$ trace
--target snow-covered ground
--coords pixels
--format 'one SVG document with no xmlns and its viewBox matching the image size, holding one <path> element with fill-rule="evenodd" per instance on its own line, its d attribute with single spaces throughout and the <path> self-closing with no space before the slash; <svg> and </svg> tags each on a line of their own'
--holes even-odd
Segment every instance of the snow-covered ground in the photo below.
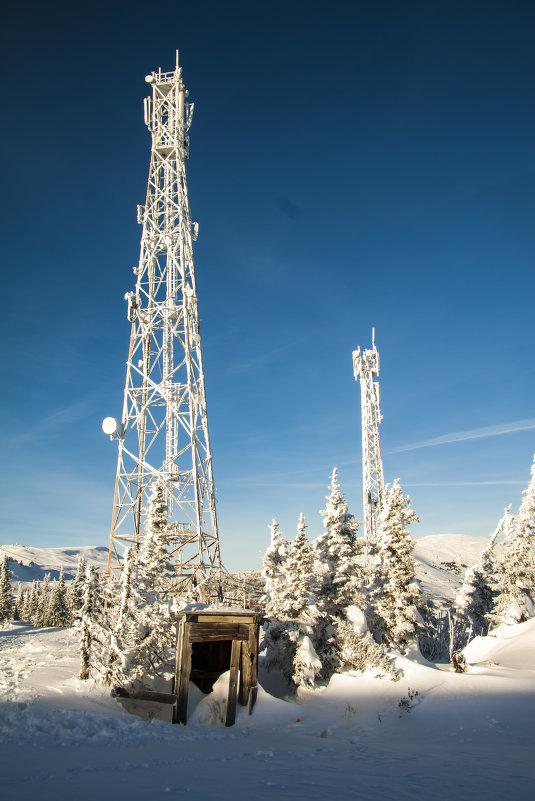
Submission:
<svg viewBox="0 0 535 801">
<path fill-rule="evenodd" d="M 192 693 L 188 726 L 174 726 L 155 720 L 148 724 L 126 713 L 105 688 L 75 679 L 79 666 L 77 642 L 69 629 L 34 629 L 24 624 L 5 624 L 0 630 L 0 795 L 7 801 L 30 799 L 152 799 L 170 795 L 200 801 L 211 799 L 301 799 L 308 801 L 337 799 L 368 799 L 372 801 L 415 799 L 528 799 L 533 792 L 535 740 L 535 619 L 503 630 L 500 637 L 478 638 L 465 650 L 470 666 L 467 674 L 454 674 L 448 666 L 436 666 L 415 655 L 397 660 L 405 675 L 397 682 L 353 674 L 335 675 L 327 688 L 308 692 L 296 702 L 281 701 L 262 688 L 252 716 L 239 706 L 236 726 L 226 729 L 220 723 L 226 676 L 221 677 L 211 696 Z M 260 676 L 265 688 L 272 685 L 273 677 Z"/>
</svg>

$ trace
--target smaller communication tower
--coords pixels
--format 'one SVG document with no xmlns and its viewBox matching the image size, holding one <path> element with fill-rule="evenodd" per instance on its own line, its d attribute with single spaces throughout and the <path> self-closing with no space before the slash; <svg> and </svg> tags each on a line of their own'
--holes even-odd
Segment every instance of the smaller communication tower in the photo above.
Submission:
<svg viewBox="0 0 535 801">
<path fill-rule="evenodd" d="M 378 519 L 383 504 L 384 482 L 379 433 L 379 425 L 382 420 L 380 409 L 380 394 L 379 383 L 376 379 L 379 374 L 379 354 L 375 345 L 375 329 L 372 329 L 372 348 L 361 351 L 360 346 L 353 354 L 353 361 L 355 381 L 360 379 L 361 391 L 362 439 L 363 496 L 364 530 L 367 550 L 376 543 L 378 535 Z"/>
</svg>

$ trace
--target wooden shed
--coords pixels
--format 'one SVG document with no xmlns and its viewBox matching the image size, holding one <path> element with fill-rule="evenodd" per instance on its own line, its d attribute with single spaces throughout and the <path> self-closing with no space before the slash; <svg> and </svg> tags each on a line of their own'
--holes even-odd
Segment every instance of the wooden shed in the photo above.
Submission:
<svg viewBox="0 0 535 801">
<path fill-rule="evenodd" d="M 177 616 L 178 627 L 177 634 L 176 667 L 172 693 L 156 691 L 148 688 L 115 687 L 111 694 L 122 700 L 143 701 L 173 706 L 172 722 L 186 724 L 188 703 L 189 684 L 192 680 L 204 693 L 209 693 L 220 675 L 230 670 L 229 686 L 225 724 L 230 727 L 235 721 L 237 700 L 243 706 L 248 704 L 250 715 L 255 704 L 257 693 L 259 627 L 261 615 L 251 610 L 236 608 L 203 608 L 180 611 Z"/>
<path fill-rule="evenodd" d="M 176 699 L 173 714 L 173 722 L 186 724 L 189 686 L 190 679 L 205 693 L 210 692 L 215 682 L 223 672 L 230 670 L 229 689 L 225 725 L 230 727 L 235 721 L 237 700 L 242 705 L 249 705 L 250 714 L 255 703 L 257 690 L 259 625 L 260 615 L 250 610 L 229 608 L 225 609 L 205 609 L 179 612 L 176 671 L 174 687 Z"/>
</svg>

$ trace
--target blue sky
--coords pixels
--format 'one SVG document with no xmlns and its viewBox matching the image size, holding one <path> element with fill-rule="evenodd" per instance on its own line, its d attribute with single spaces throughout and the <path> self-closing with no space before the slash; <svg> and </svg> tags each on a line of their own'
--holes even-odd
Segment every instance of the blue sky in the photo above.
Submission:
<svg viewBox="0 0 535 801">
<path fill-rule="evenodd" d="M 191 100 L 195 102 L 188 173 L 192 215 L 201 228 L 195 252 L 207 394 L 223 560 L 229 568 L 259 567 L 272 516 L 291 537 L 303 510 L 313 536 L 321 531 L 320 510 L 334 465 L 351 507 L 361 520 L 360 390 L 353 377 L 351 350 L 370 345 L 373 325 L 381 356 L 382 442 L 386 480 L 399 477 L 421 519 L 413 536 L 441 533 L 488 535 L 508 503 L 518 508 L 535 449 L 535 374 L 533 352 L 535 169 L 535 6 L 528 2 L 270 2 L 186 2 L 73 4 L 53 1 L 13 5 L 4 13 L 2 255 L 4 312 L 1 319 L 4 361 L 1 541 L 46 546 L 108 544 L 116 450 L 99 426 L 104 415 L 120 415 L 129 332 L 123 295 L 133 287 L 141 231 L 136 222 L 136 204 L 144 202 L 151 139 L 143 123 L 144 76 L 155 68 L 172 69 L 177 47 Z"/>
</svg>

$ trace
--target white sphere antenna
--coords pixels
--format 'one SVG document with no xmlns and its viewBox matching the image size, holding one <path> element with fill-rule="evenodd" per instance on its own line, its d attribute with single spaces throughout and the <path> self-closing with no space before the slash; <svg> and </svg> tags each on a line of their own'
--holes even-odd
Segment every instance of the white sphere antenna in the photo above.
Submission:
<svg viewBox="0 0 535 801">
<path fill-rule="evenodd" d="M 105 417 L 102 423 L 102 429 L 105 434 L 112 436 L 118 432 L 120 428 L 120 422 L 116 418 L 112 417 Z"/>
</svg>

